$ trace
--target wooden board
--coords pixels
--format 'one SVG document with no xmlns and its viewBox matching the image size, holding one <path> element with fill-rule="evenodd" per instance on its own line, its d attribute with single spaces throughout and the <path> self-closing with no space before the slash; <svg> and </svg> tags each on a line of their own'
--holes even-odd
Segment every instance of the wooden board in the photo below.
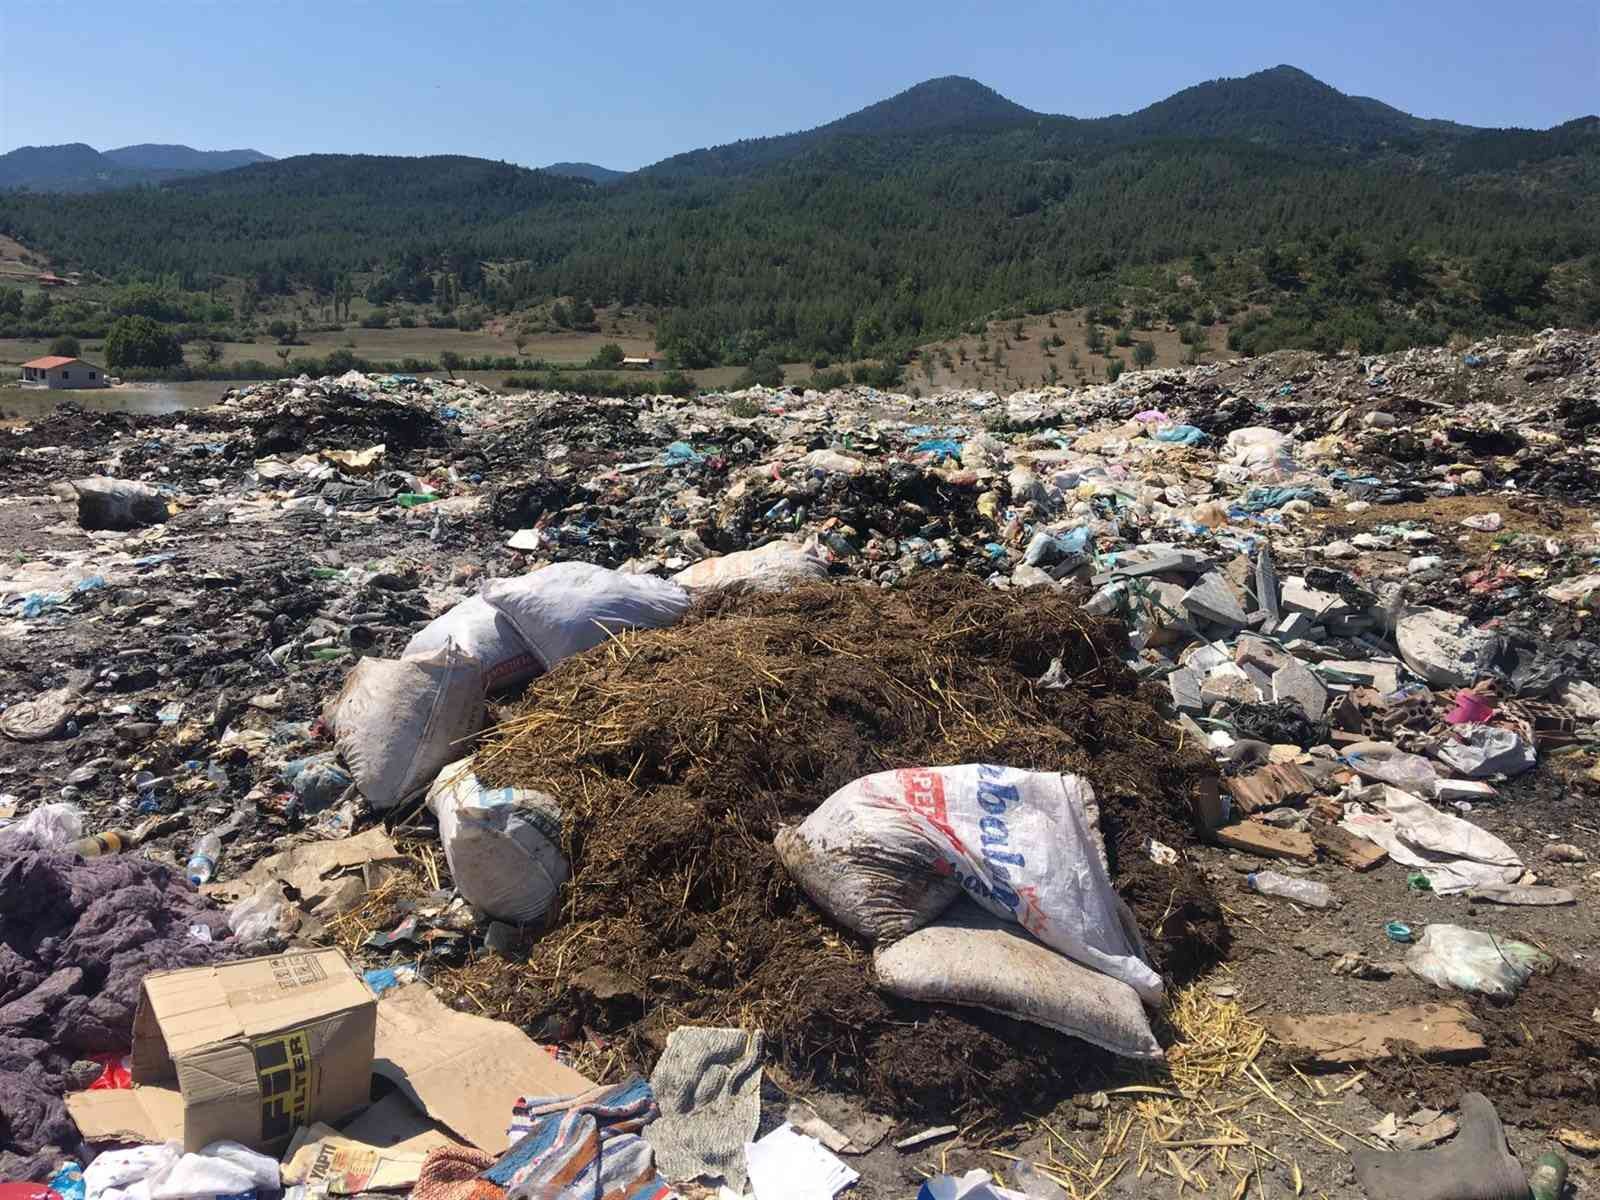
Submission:
<svg viewBox="0 0 1600 1200">
<path fill-rule="evenodd" d="M 1316 862 L 1315 844 L 1309 834 L 1280 829 L 1253 821 L 1243 821 L 1217 828 L 1212 835 L 1215 841 L 1224 846 L 1269 858 L 1287 858 L 1306 863 Z"/>
<path fill-rule="evenodd" d="M 1487 1051 L 1483 1038 L 1466 1026 L 1471 1014 L 1457 1005 L 1429 1004 L 1378 1012 L 1357 1012 L 1323 1015 L 1281 1015 L 1261 1019 L 1269 1035 L 1298 1060 L 1333 1066 L 1392 1057 L 1391 1042 L 1413 1043 L 1424 1058 L 1463 1061 L 1482 1056 Z"/>
<path fill-rule="evenodd" d="M 1367 871 L 1386 861 L 1389 853 L 1378 845 L 1359 837 L 1336 825 L 1327 823 L 1313 823 L 1311 836 L 1316 847 L 1330 858 L 1356 871 Z"/>
</svg>

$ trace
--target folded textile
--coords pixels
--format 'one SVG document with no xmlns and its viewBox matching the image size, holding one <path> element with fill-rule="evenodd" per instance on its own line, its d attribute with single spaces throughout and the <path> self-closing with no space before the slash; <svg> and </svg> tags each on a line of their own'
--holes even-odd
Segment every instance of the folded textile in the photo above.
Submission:
<svg viewBox="0 0 1600 1200">
<path fill-rule="evenodd" d="M 653 1150 L 638 1132 L 660 1113 L 647 1081 L 637 1076 L 621 1084 L 566 1097 L 518 1099 L 509 1131 L 514 1143 L 481 1177 L 505 1188 L 508 1200 L 664 1200 L 674 1195 L 655 1170 Z"/>
<path fill-rule="evenodd" d="M 463 1146 L 443 1146 L 430 1151 L 422 1165 L 416 1185 L 412 1190 L 412 1200 L 503 1200 L 506 1191 L 501 1186 L 481 1177 L 482 1173 L 494 1164 L 494 1156 L 474 1148 Z"/>
</svg>

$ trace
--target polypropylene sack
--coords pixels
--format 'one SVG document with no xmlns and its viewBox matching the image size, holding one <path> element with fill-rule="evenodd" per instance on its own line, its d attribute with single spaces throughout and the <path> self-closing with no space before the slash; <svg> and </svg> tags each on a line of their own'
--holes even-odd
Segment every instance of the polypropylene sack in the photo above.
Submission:
<svg viewBox="0 0 1600 1200">
<path fill-rule="evenodd" d="M 520 577 L 496 580 L 483 587 L 482 600 L 509 619 L 547 671 L 560 662 L 605 641 L 609 636 L 625 630 L 662 628 L 677 623 L 691 602 L 685 589 L 673 582 L 646 575 L 630 575 L 580 562 L 564 562 L 547 566 Z"/>
<path fill-rule="evenodd" d="M 454 882 L 464 898 L 496 919 L 517 923 L 533 922 L 546 914 L 571 871 L 562 847 L 560 810 L 556 799 L 532 789 L 485 788 L 474 775 L 470 756 L 443 768 L 428 793 L 427 804 L 438 819 L 441 840 Z"/>
<path fill-rule="evenodd" d="M 1084 1040 L 1122 1056 L 1148 1060 L 1162 1057 L 1138 994 L 1127 984 L 1079 965 L 1009 923 L 959 900 L 945 916 L 873 954 L 878 985 L 893 994 L 917 1001 L 968 1005 L 1047 1027 Z"/>
<path fill-rule="evenodd" d="M 1438 986 L 1470 991 L 1504 999 L 1511 999 L 1533 973 L 1554 965 L 1551 957 L 1529 944 L 1450 924 L 1430 924 L 1405 956 L 1406 967 L 1415 975 Z"/>
<path fill-rule="evenodd" d="M 1247 427 L 1232 431 L 1226 438 L 1226 457 L 1228 462 L 1245 469 L 1253 479 L 1270 482 L 1280 480 L 1292 474 L 1296 468 L 1293 453 L 1293 440 L 1288 434 L 1266 427 Z"/>
<path fill-rule="evenodd" d="M 485 694 L 490 695 L 518 688 L 541 673 L 543 668 L 539 658 L 521 634 L 512 618 L 478 595 L 461 602 L 428 624 L 407 643 L 403 655 L 407 658 L 429 654 L 451 644 L 477 659 Z"/>
<path fill-rule="evenodd" d="M 484 704 L 477 660 L 450 647 L 429 654 L 400 660 L 365 658 L 353 668 L 331 710 L 330 721 L 341 757 L 350 768 L 360 790 L 375 810 L 390 809 L 424 790 L 443 766 L 459 755 L 483 724 Z"/>
<path fill-rule="evenodd" d="M 826 579 L 828 572 L 827 562 L 814 549 L 786 542 L 772 542 L 758 548 L 705 559 L 677 573 L 672 579 L 692 594 L 729 590 L 772 593 L 781 592 L 808 581 Z"/>
<path fill-rule="evenodd" d="M 1112 889 L 1089 816 L 1094 791 L 1083 778 L 983 764 L 888 771 L 861 778 L 838 790 L 798 826 L 780 830 L 775 847 L 789 872 L 815 902 L 837 922 L 875 941 L 893 940 L 926 925 L 964 891 L 984 909 L 1022 926 L 1051 948 L 1132 986 L 1148 1004 L 1159 1004 L 1163 993 L 1161 977 L 1145 962 L 1136 922 Z"/>
</svg>

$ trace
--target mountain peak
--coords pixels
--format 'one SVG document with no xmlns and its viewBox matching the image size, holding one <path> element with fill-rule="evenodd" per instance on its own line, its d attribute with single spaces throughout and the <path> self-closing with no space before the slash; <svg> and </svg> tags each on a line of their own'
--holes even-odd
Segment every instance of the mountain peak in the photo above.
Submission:
<svg viewBox="0 0 1600 1200">
<path fill-rule="evenodd" d="M 888 98 L 822 127 L 822 131 L 864 134 L 885 134 L 923 132 L 938 129 L 1025 123 L 1035 120 L 1038 115 L 976 80 L 965 76 L 950 75 L 929 79 Z"/>
</svg>

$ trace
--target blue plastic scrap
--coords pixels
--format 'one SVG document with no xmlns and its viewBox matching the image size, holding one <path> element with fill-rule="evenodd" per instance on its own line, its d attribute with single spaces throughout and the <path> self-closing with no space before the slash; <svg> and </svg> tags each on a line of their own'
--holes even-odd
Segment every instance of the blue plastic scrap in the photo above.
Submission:
<svg viewBox="0 0 1600 1200">
<path fill-rule="evenodd" d="M 1205 440 L 1206 434 L 1197 427 L 1185 424 L 1160 426 L 1149 433 L 1151 439 L 1165 443 L 1193 446 Z"/>
<path fill-rule="evenodd" d="M 669 444 L 662 453 L 661 464 L 667 466 L 675 466 L 696 464 L 703 461 L 703 457 L 695 451 L 689 443 L 681 441 L 676 441 Z"/>
<path fill-rule="evenodd" d="M 1277 508 L 1293 500 L 1305 500 L 1313 502 L 1320 496 L 1316 489 L 1308 485 L 1294 486 L 1263 486 L 1254 487 L 1238 500 L 1237 506 L 1247 512 L 1259 513 L 1272 508 Z"/>
<path fill-rule="evenodd" d="M 948 459 L 959 459 L 961 450 L 960 444 L 956 440 L 934 438 L 919 443 L 915 448 L 915 453 L 927 453 L 933 455 L 936 462 Z"/>
</svg>

